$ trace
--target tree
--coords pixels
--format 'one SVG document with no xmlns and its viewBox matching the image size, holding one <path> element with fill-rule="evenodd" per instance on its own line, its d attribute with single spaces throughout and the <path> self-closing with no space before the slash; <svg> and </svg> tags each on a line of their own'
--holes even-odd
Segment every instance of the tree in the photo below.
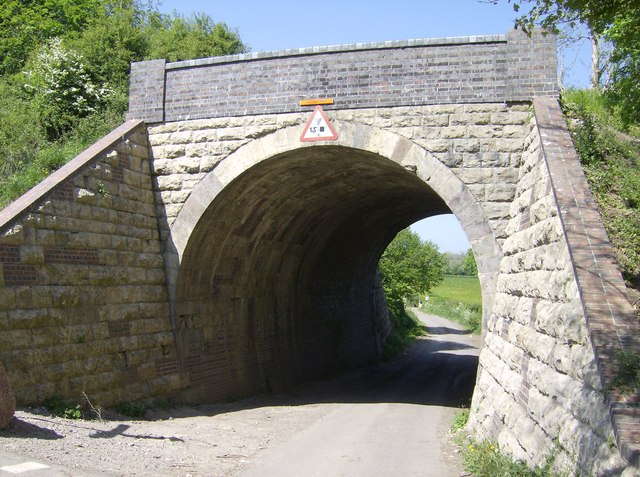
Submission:
<svg viewBox="0 0 640 477">
<path fill-rule="evenodd" d="M 476 276 L 478 272 L 477 266 L 474 255 L 472 249 L 469 249 L 467 253 L 464 258 L 462 267 L 465 275 Z"/>
<path fill-rule="evenodd" d="M 148 33 L 150 40 L 150 49 L 147 55 L 148 58 L 163 58 L 169 61 L 176 61 L 188 59 L 242 53 L 247 50 L 237 33 L 231 30 L 223 23 L 216 23 L 208 16 L 204 14 L 196 14 L 187 18 L 174 14 L 172 15 L 156 15 L 151 17 Z"/>
<path fill-rule="evenodd" d="M 16 73 L 23 67 L 32 51 L 49 39 L 58 36 L 74 31 L 81 31 L 92 17 L 99 11 L 102 0 L 3 0 L 0 4 L 0 75 Z"/>
<path fill-rule="evenodd" d="M 395 302 L 405 300 L 415 300 L 423 296 L 443 280 L 446 263 L 445 256 L 439 252 L 436 245 L 428 241 L 422 241 L 418 235 L 409 229 L 404 229 L 397 235 L 384 252 L 379 262 L 379 267 L 383 285 L 388 302 Z"/>
<path fill-rule="evenodd" d="M 524 0 L 520 2 L 513 1 L 514 11 L 519 12 L 523 4 L 532 7 L 516 19 L 516 26 L 529 33 L 534 27 L 540 27 L 553 32 L 557 32 L 564 28 L 574 28 L 580 25 L 585 26 L 594 40 L 594 45 L 609 43 L 611 47 L 611 53 L 608 61 L 610 69 L 610 94 L 621 108 L 622 117 L 629 123 L 637 122 L 640 112 L 640 45 L 637 38 L 640 27 L 640 9 L 637 4 L 637 0 Z M 601 81 L 601 70 L 594 73 L 594 81 Z M 593 60 L 602 67 L 600 59 Z M 500 0 L 489 0 L 494 4 Z"/>
<path fill-rule="evenodd" d="M 80 118 L 86 117 L 98 111 L 106 102 L 112 91 L 108 86 L 98 81 L 88 72 L 81 56 L 74 50 L 64 47 L 60 38 L 55 38 L 47 43 L 28 64 L 28 68 L 25 73 L 25 89 L 32 97 L 31 105 L 37 113 L 40 124 L 45 130 L 49 139 L 54 140 L 59 138 L 74 126 Z"/>
<path fill-rule="evenodd" d="M 159 12 L 157 6 L 158 0 L 1 0 L 0 5 L 0 173 L 0 203 L 12 200 L 123 121 L 128 101 L 128 85 L 131 62 L 157 58 L 184 60 L 197 57 L 240 53 L 246 50 L 238 35 L 223 23 L 217 23 L 204 14 L 183 18 L 176 14 L 167 15 Z"/>
</svg>

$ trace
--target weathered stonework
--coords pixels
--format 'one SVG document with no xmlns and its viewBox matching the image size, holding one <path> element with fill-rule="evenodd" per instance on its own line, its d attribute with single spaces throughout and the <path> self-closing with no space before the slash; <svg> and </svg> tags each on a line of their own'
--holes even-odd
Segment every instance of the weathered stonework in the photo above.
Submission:
<svg viewBox="0 0 640 477">
<path fill-rule="evenodd" d="M 164 265 L 162 258 L 149 165 L 147 134 L 142 124 L 132 123 L 124 126 L 48 178 L 36 188 L 2 211 L 3 226 L 0 241 L 0 359 L 4 364 L 20 405 L 37 404 L 50 397 L 59 396 L 80 401 L 84 392 L 95 402 L 105 405 L 168 394 L 180 384 L 176 373 L 166 377 L 158 365 L 175 354 L 174 339 L 166 293 Z"/>
<path fill-rule="evenodd" d="M 502 242 L 507 236 L 505 230 L 509 215 L 509 207 L 515 193 L 517 167 L 523 148 L 531 112 L 529 103 L 511 105 L 487 103 L 350 110 L 337 110 L 332 115 L 332 119 L 364 124 L 393 132 L 421 146 L 453 171 L 461 179 L 482 205 L 489 217 L 498 241 Z M 153 155 L 153 168 L 157 185 L 156 192 L 160 216 L 166 217 L 166 225 L 170 227 L 191 192 L 205 175 L 210 172 L 225 158 L 254 139 L 263 137 L 285 127 L 298 125 L 302 128 L 308 119 L 308 113 L 294 113 L 282 115 L 270 115 L 173 122 L 149 127 L 149 138 Z"/>
<path fill-rule="evenodd" d="M 469 427 L 479 436 L 497 440 L 504 449 L 534 465 L 553 455 L 557 468 L 587 475 L 633 475 L 640 453 L 638 397 L 605 393 L 616 373 L 615 352 L 638 347 L 638 325 L 629 319 L 625 290 L 558 108 L 554 36 L 528 36 L 513 31 L 503 35 L 346 46 L 169 63 L 159 60 L 132 65 L 130 117 L 148 121 L 129 121 L 0 213 L 0 359 L 5 365 L 19 404 L 35 404 L 52 395 L 77 400 L 83 391 L 102 405 L 167 395 L 188 402 L 204 402 L 269 391 L 278 392 L 305 379 L 375 360 L 390 329 L 376 265 L 380 255 L 397 232 L 422 217 L 452 212 L 457 216 L 473 247 L 482 287 L 485 337 Z M 299 136 L 311 113 L 297 103 L 304 97 L 336 98 L 325 110 L 339 137 L 334 141 L 302 143 Z"/>
<path fill-rule="evenodd" d="M 501 264 L 493 312 L 488 323 L 485 345 L 481 353 L 478 379 L 472 407 L 470 427 L 480 437 L 493 439 L 519 459 L 534 465 L 541 465 L 549 458 L 554 458 L 555 467 L 582 475 L 609 475 L 624 468 L 625 464 L 611 445 L 613 434 L 601 381 L 583 313 L 574 273 L 546 163 L 543 158 L 538 130 L 532 125 L 520 166 L 516 196 L 511 204 L 510 219 L 506 230 L 508 238 L 503 245 L 504 257 Z"/>
<path fill-rule="evenodd" d="M 1 362 L 0 364 L 0 430 L 1 430 L 8 426 L 14 415 L 16 407 L 16 401 L 9 381 L 5 370 Z"/>
</svg>

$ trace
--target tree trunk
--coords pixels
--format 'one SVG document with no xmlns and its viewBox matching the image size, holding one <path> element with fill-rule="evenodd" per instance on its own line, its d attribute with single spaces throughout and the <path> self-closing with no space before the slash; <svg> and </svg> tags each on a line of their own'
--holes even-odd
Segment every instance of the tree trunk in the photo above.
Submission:
<svg viewBox="0 0 640 477">
<path fill-rule="evenodd" d="M 600 66 L 599 43 L 599 38 L 597 34 L 592 31 L 590 37 L 591 41 L 591 88 L 596 89 L 600 86 L 601 74 Z"/>
</svg>

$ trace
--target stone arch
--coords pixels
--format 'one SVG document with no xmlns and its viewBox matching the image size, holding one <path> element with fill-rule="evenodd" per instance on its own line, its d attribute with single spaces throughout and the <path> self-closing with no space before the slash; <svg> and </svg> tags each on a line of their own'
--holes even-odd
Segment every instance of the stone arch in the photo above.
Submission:
<svg viewBox="0 0 640 477">
<path fill-rule="evenodd" d="M 191 380 L 205 395 L 191 394 L 194 399 L 218 399 L 226 396 L 211 391 L 231 388 L 235 394 L 248 393 L 305 376 L 321 375 L 328 368 L 354 365 L 375 358 L 386 333 L 381 315 L 386 312 L 383 295 L 375 276 L 378 258 L 398 231 L 423 217 L 453 211 L 468 236 L 477 259 L 486 317 L 491 307 L 501 253 L 485 212 L 462 181 L 425 149 L 393 132 L 353 122 L 333 121 L 340 138 L 330 143 L 300 143 L 300 126 L 288 127 L 250 142 L 222 161 L 193 191 L 172 226 L 166 259 L 168 280 L 179 349 Z M 302 354 L 309 358 L 305 369 L 282 374 L 274 370 L 291 361 L 301 361 Z M 222 360 L 229 371 L 221 373 L 206 363 L 212 359 Z M 356 316 L 348 326 L 341 324 L 340 315 Z M 303 317 L 300 323 L 291 318 L 292 314 Z M 336 158 L 348 158 L 338 166 Z M 315 334 L 309 330 L 323 328 Z"/>
</svg>

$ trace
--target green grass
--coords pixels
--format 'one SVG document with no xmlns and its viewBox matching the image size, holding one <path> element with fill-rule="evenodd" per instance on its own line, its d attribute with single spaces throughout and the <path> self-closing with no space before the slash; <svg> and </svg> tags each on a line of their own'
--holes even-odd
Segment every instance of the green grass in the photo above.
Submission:
<svg viewBox="0 0 640 477">
<path fill-rule="evenodd" d="M 477 477 L 560 477 L 552 471 L 553 457 L 549 458 L 542 467 L 529 468 L 524 462 L 515 460 L 510 456 L 504 453 L 493 443 L 489 441 L 478 442 L 466 436 L 464 431 L 469 415 L 469 409 L 464 409 L 454 417 L 451 429 L 455 442 L 459 448 L 466 470 Z"/>
<path fill-rule="evenodd" d="M 477 276 L 450 275 L 446 275 L 443 282 L 432 290 L 430 296 L 461 303 L 471 306 L 482 306 L 481 290 L 479 280 Z"/>
<path fill-rule="evenodd" d="M 640 290 L 640 124 L 623 125 L 618 108 L 607 101 L 605 96 L 594 90 L 569 90 L 562 94 L 562 106 L 588 181 L 601 214 L 605 228 L 613 246 L 617 262 L 628 285 Z"/>
<path fill-rule="evenodd" d="M 478 334 L 482 331 L 482 300 L 479 280 L 477 276 L 469 276 L 447 275 L 442 283 L 433 289 L 429 297 L 429 301 L 422 306 L 422 310 L 428 313 L 444 317 L 461 324 L 473 333 Z"/>
<path fill-rule="evenodd" d="M 405 309 L 404 306 L 390 306 L 389 311 L 392 328 L 391 333 L 387 339 L 381 356 L 383 360 L 388 360 L 392 358 L 408 347 L 410 343 L 418 337 L 426 334 L 426 327 L 417 318 L 414 313 Z"/>
</svg>

